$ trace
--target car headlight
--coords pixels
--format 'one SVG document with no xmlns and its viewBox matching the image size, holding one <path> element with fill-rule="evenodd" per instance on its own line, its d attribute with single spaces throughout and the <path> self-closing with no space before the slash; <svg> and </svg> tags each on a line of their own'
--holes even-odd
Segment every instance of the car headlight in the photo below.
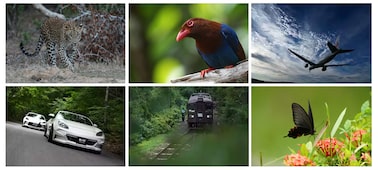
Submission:
<svg viewBox="0 0 378 170">
<path fill-rule="evenodd" d="M 63 122 L 62 121 L 58 121 L 58 125 L 63 128 L 68 129 L 70 128 Z"/>
<path fill-rule="evenodd" d="M 98 132 L 97 131 L 96 136 L 103 136 L 103 132 L 101 131 L 102 132 Z"/>
</svg>

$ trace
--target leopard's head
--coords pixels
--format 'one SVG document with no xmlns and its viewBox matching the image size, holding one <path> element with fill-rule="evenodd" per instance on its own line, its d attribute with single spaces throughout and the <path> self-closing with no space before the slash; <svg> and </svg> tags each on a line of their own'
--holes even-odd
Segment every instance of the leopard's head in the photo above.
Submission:
<svg viewBox="0 0 378 170">
<path fill-rule="evenodd" d="M 68 21 L 63 24 L 64 33 L 64 39 L 72 43 L 76 43 L 80 41 L 83 28 L 83 26 L 82 24 L 78 24 L 78 25 L 73 21 Z"/>
</svg>

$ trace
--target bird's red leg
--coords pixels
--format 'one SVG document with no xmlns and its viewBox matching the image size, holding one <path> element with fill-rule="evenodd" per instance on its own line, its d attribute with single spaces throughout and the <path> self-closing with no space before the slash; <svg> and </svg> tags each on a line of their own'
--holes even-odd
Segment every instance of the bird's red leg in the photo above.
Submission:
<svg viewBox="0 0 378 170">
<path fill-rule="evenodd" d="M 214 68 L 210 67 L 208 68 L 203 70 L 202 69 L 200 74 L 201 78 L 204 78 L 205 74 L 213 70 L 216 70 Z"/>
<path fill-rule="evenodd" d="M 204 78 L 206 73 L 211 72 L 209 71 L 216 70 L 214 68 L 210 67 L 208 68 L 203 70 L 202 69 L 200 74 L 201 78 Z M 231 68 L 235 66 L 233 65 L 229 65 L 227 66 L 223 67 L 225 68 Z"/>
</svg>

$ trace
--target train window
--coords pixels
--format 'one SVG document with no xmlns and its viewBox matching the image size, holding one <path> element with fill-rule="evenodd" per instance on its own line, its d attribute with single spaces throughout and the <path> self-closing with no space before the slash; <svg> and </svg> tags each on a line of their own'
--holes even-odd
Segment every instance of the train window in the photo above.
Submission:
<svg viewBox="0 0 378 170">
<path fill-rule="evenodd" d="M 194 109 L 195 107 L 195 105 L 193 104 L 188 104 L 187 107 L 189 109 Z"/>
<path fill-rule="evenodd" d="M 207 103 L 206 106 L 206 110 L 210 110 L 214 108 L 213 107 L 212 103 Z"/>
</svg>

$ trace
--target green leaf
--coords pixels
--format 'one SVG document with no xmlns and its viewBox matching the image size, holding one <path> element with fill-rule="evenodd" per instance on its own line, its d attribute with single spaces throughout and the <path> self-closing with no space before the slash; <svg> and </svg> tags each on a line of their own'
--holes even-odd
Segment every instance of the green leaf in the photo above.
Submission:
<svg viewBox="0 0 378 170">
<path fill-rule="evenodd" d="M 328 105 L 325 101 L 325 106 L 326 110 L 327 118 L 328 121 L 326 122 L 330 123 L 331 122 L 330 119 L 330 115 Z M 316 144 L 315 142 L 314 146 Z M 328 125 L 327 124 L 327 126 L 328 126 Z M 327 129 L 328 129 L 328 128 L 327 127 Z"/>
<path fill-rule="evenodd" d="M 340 114 L 332 129 L 331 134 L 331 138 L 333 138 L 342 121 L 343 117 L 344 117 L 346 112 L 346 107 Z"/>
<path fill-rule="evenodd" d="M 306 156 L 309 154 L 309 151 L 306 145 L 307 144 L 301 144 L 300 151 L 301 155 Z"/>
<path fill-rule="evenodd" d="M 351 128 L 351 120 L 346 120 L 344 124 L 344 128 L 346 132 L 347 131 Z"/>
<path fill-rule="evenodd" d="M 330 115 L 328 105 L 326 102 L 325 104 L 327 117 L 329 122 L 330 122 Z"/>
<path fill-rule="evenodd" d="M 368 145 L 367 144 L 363 144 L 361 145 L 353 151 L 355 152 L 353 153 L 356 153 L 364 147 Z"/>
<path fill-rule="evenodd" d="M 368 100 L 364 102 L 361 107 L 361 112 L 364 113 L 368 110 L 366 109 L 370 109 L 369 105 L 370 107 L 369 100 Z"/>
<path fill-rule="evenodd" d="M 312 142 L 310 141 L 305 144 L 307 145 L 305 145 L 309 153 L 311 153 L 313 148 L 312 146 Z M 306 155 L 307 155 L 307 154 L 306 153 Z"/>
</svg>

